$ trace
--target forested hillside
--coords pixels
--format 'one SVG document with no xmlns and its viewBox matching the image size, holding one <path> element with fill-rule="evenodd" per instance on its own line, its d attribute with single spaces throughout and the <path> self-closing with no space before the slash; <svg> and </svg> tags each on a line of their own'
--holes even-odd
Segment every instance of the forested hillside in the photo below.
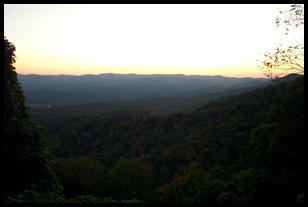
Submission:
<svg viewBox="0 0 308 207">
<path fill-rule="evenodd" d="M 143 202 L 297 202 L 304 202 L 304 77 L 290 81 L 249 92 L 244 94 L 211 103 L 198 110 L 165 116 L 157 116 L 141 113 L 123 113 L 112 116 L 101 114 L 93 115 L 52 117 L 40 119 L 40 123 L 45 127 L 51 150 L 56 159 L 56 173 L 64 188 L 66 198 L 72 198 L 84 195 L 121 200 L 126 199 L 136 199 Z"/>
</svg>

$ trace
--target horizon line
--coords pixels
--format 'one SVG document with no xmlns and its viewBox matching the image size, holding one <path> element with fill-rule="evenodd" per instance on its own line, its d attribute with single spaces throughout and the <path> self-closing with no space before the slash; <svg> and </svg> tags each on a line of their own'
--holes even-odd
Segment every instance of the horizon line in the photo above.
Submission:
<svg viewBox="0 0 308 207">
<path fill-rule="evenodd" d="M 244 75 L 239 74 L 235 75 L 233 74 L 219 75 L 221 74 L 211 75 L 192 74 L 173 73 L 155 73 L 151 74 L 135 73 L 109 73 L 87 74 L 45 74 L 27 73 L 16 73 L 19 75 L 30 75 L 49 76 L 89 76 L 108 75 L 134 75 L 139 76 L 137 75 L 144 76 L 163 75 L 172 75 L 191 76 L 201 76 L 220 77 L 239 78 L 260 78 L 269 79 L 266 77 L 259 77 L 263 75 L 259 74 L 258 75 L 260 76 L 257 77 L 252 74 L 242 74 Z"/>
</svg>

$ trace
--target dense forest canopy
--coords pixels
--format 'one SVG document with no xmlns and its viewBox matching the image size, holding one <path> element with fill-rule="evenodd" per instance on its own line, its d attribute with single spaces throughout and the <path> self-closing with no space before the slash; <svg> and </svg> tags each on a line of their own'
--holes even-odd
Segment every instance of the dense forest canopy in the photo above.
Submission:
<svg viewBox="0 0 308 207">
<path fill-rule="evenodd" d="M 63 183 L 66 195 L 72 197 L 84 194 L 89 194 L 102 197 L 106 196 L 118 199 L 136 199 L 147 202 L 294 202 L 303 198 L 304 188 L 304 124 L 304 78 L 300 77 L 292 81 L 285 82 L 262 89 L 255 90 L 241 95 L 213 102 L 198 110 L 165 116 L 137 113 L 121 113 L 110 116 L 103 113 L 94 115 L 72 115 L 50 118 L 37 118 L 43 126 L 47 127 L 46 131 L 52 152 L 57 158 L 57 174 Z M 68 171 L 77 167 L 86 171 Z M 91 183 L 96 177 L 100 177 L 100 181 Z M 78 179 L 79 187 L 73 187 Z M 101 171 L 100 175 L 93 173 Z M 89 172 L 89 168 L 96 170 Z"/>
</svg>

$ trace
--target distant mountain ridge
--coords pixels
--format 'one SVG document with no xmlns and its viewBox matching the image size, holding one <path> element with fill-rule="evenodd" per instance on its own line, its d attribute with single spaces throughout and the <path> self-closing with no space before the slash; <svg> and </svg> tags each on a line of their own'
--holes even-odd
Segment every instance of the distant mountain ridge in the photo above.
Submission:
<svg viewBox="0 0 308 207">
<path fill-rule="evenodd" d="M 290 73 L 292 74 L 289 74 L 285 76 L 281 77 L 274 81 L 279 83 L 284 82 L 291 81 L 297 78 L 300 78 L 304 76 L 304 75 L 294 73 Z"/>
<path fill-rule="evenodd" d="M 145 75 L 129 74 L 117 74 L 107 73 L 109 74 L 72 76 L 73 75 L 25 75 L 19 74 L 18 79 L 21 84 L 27 98 L 27 104 L 48 104 L 52 105 L 75 104 L 80 104 L 121 100 L 131 100 L 153 98 L 180 97 L 196 96 L 211 93 L 220 93 L 227 90 L 254 87 L 263 87 L 269 84 L 269 80 L 264 78 L 238 78 L 218 76 L 185 75 L 181 74 L 168 75 L 162 74 Z"/>
</svg>

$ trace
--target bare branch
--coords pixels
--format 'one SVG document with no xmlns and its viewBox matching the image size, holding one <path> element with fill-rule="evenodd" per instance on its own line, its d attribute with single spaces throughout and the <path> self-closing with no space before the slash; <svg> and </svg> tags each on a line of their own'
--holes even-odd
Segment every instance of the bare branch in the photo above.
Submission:
<svg viewBox="0 0 308 207">
<path fill-rule="evenodd" d="M 304 41 L 297 41 L 293 36 L 290 32 L 297 30 L 302 26 L 304 26 L 304 6 L 300 4 L 295 4 L 290 6 L 290 9 L 283 11 L 279 11 L 280 15 L 275 19 L 275 23 L 277 27 L 285 25 L 285 34 L 296 40 L 297 44 L 298 45 L 291 45 L 284 49 L 280 44 L 273 52 L 267 52 L 264 54 L 265 58 L 263 61 L 258 61 L 262 64 L 259 66 L 265 75 L 271 79 L 275 79 L 283 75 L 295 72 L 298 73 L 304 74 Z"/>
</svg>

